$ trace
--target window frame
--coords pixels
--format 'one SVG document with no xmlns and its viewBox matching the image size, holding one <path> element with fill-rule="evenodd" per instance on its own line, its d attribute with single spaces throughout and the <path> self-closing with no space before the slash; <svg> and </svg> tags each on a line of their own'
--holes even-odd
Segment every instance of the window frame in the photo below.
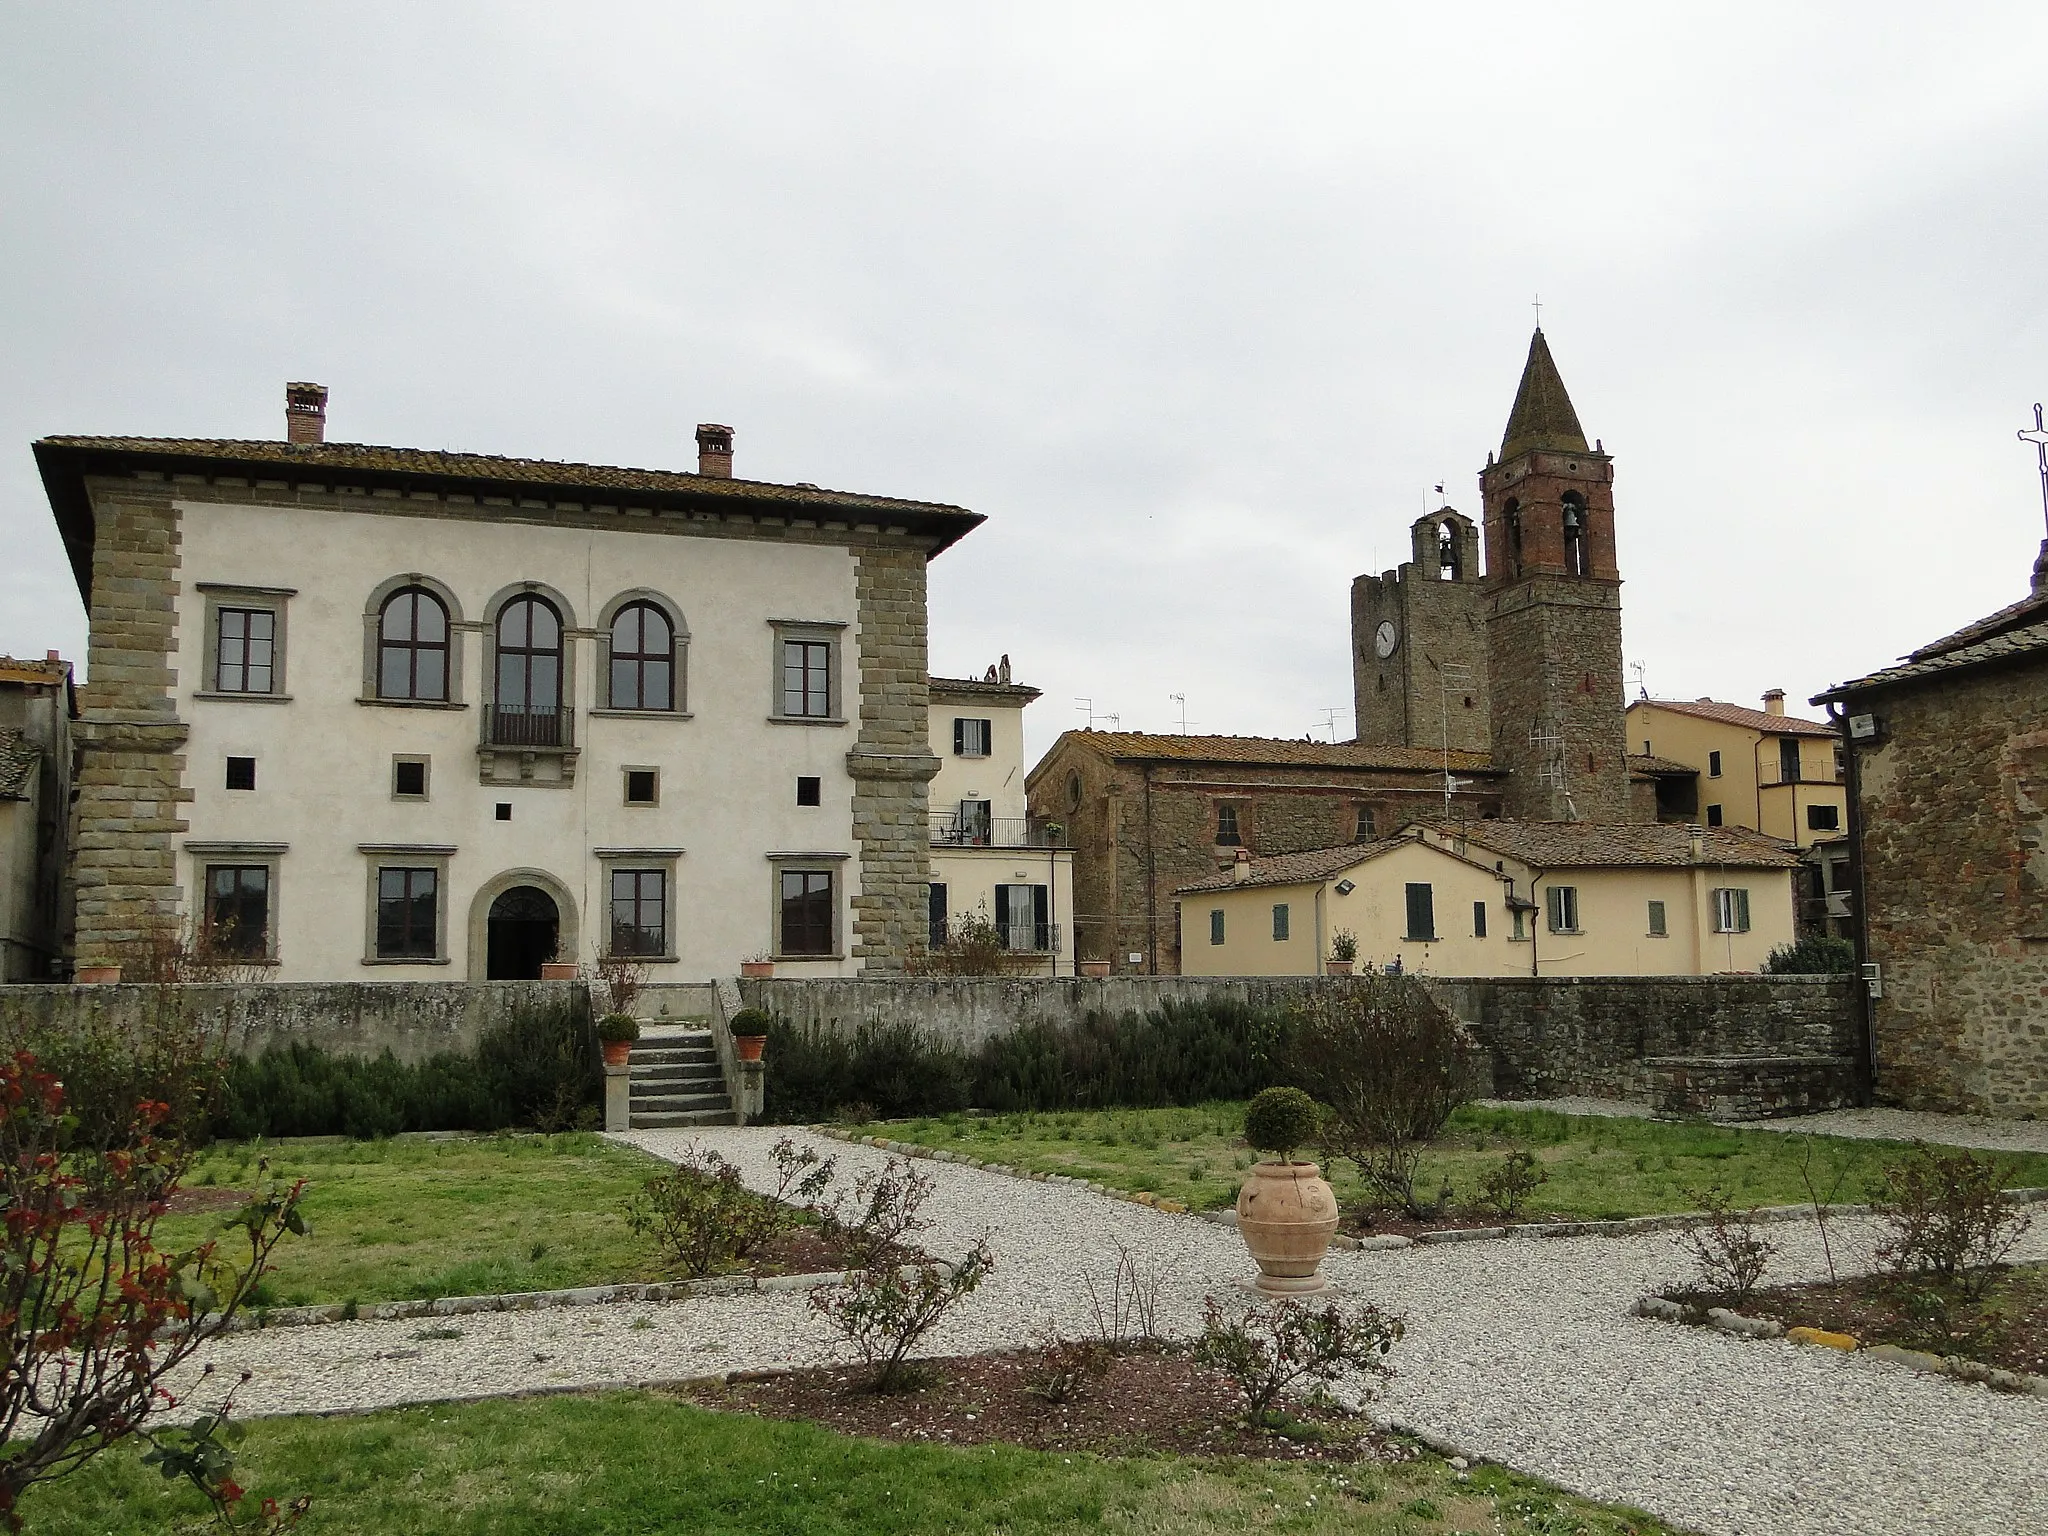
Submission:
<svg viewBox="0 0 2048 1536">
<path fill-rule="evenodd" d="M 653 965 L 678 963 L 678 915 L 681 893 L 678 875 L 683 848 L 672 847 L 602 847 L 592 850 L 601 870 L 598 894 L 600 931 L 598 939 L 607 958 L 615 956 L 613 915 L 614 876 L 622 873 L 662 875 L 663 927 L 659 952 L 615 957 Z"/>
<path fill-rule="evenodd" d="M 431 799 L 432 783 L 431 756 L 427 754 L 410 754 L 398 753 L 391 756 L 391 787 L 390 798 L 395 801 L 414 803 L 425 802 Z M 421 769 L 422 789 L 416 794 L 401 791 L 398 784 L 399 767 L 415 765 Z"/>
<path fill-rule="evenodd" d="M 1291 919 L 1290 904 L 1285 902 L 1272 904 L 1272 941 L 1277 942 L 1290 942 Z"/>
<path fill-rule="evenodd" d="M 566 787 L 574 782 L 569 766 L 579 755 L 576 738 L 578 642 L 589 635 L 579 627 L 573 606 L 554 588 L 538 581 L 520 581 L 497 591 L 486 605 L 480 628 L 483 646 L 480 735 L 480 781 L 487 784 L 512 782 L 495 776 L 492 765 L 497 754 L 540 753 L 560 757 L 564 764 L 562 778 L 546 782 L 552 787 Z M 552 609 L 558 621 L 557 713 L 559 722 L 556 742 L 517 743 L 498 740 L 499 682 L 502 669 L 500 633 L 506 612 L 524 599 L 536 599 Z M 525 692 L 530 703 L 532 691 L 530 665 Z M 514 648 L 514 654 L 540 655 L 529 648 Z"/>
<path fill-rule="evenodd" d="M 1723 806 L 1718 803 L 1708 805 L 1705 809 L 1706 813 L 1705 826 L 1709 828 L 1721 828 L 1724 824 L 1724 817 Z"/>
<path fill-rule="evenodd" d="M 953 756 L 972 759 L 986 759 L 993 756 L 993 717 L 970 717 L 954 716 L 953 721 Z M 979 735 L 979 750 L 970 750 L 968 741 L 969 734 Z"/>
<path fill-rule="evenodd" d="M 942 881 L 927 881 L 927 948 L 942 949 L 950 940 L 949 892 L 947 883 Z"/>
<path fill-rule="evenodd" d="M 1807 805 L 1807 832 L 1839 832 L 1841 828 L 1841 808 L 1829 802 L 1815 802 Z M 1827 819 L 1824 825 L 1817 818 L 1824 813 Z"/>
<path fill-rule="evenodd" d="M 593 716 L 650 719 L 690 719 L 688 657 L 691 635 L 681 609 L 663 593 L 649 589 L 634 589 L 616 594 L 600 613 L 593 637 L 596 650 L 596 705 L 589 711 Z M 661 708 L 620 704 L 613 693 L 613 674 L 615 629 L 624 612 L 635 607 L 652 610 L 668 624 L 670 631 L 669 665 L 670 703 Z M 643 664 L 658 657 L 658 653 L 643 651 L 633 655 Z"/>
<path fill-rule="evenodd" d="M 1649 899 L 1647 903 L 1646 917 L 1647 927 L 1646 937 L 1662 939 L 1669 937 L 1669 928 L 1667 903 L 1661 899 Z"/>
<path fill-rule="evenodd" d="M 1225 908 L 1212 908 L 1209 912 L 1209 942 L 1211 946 L 1222 946 L 1226 941 L 1226 925 Z"/>
<path fill-rule="evenodd" d="M 843 959 L 844 920 L 840 910 L 844 885 L 839 868 L 811 860 L 777 862 L 773 876 L 773 930 L 771 952 L 776 961 L 817 962 Z M 792 877 L 824 880 L 829 909 L 824 948 L 792 950 L 788 946 L 790 931 L 787 924 L 789 895 L 786 882 Z M 807 890 L 798 893 L 799 899 L 815 894 Z"/>
<path fill-rule="evenodd" d="M 1352 841 L 1359 844 L 1378 838 L 1376 806 L 1369 804 L 1361 803 L 1355 806 L 1355 820 Z"/>
<path fill-rule="evenodd" d="M 1546 927 L 1551 934 L 1566 936 L 1583 934 L 1577 886 L 1554 884 L 1545 888 L 1545 909 Z"/>
<path fill-rule="evenodd" d="M 1050 886 L 1041 882 L 1008 880 L 995 882 L 994 923 L 1006 953 L 1031 954 L 1050 954 L 1056 951 L 1056 939 L 1050 919 Z M 1015 892 L 1020 890 L 1030 892 L 1031 915 L 1020 923 L 1014 912 Z M 1044 943 L 1021 947 L 1009 942 L 1021 928 L 1028 929 L 1033 940 L 1043 937 Z"/>
<path fill-rule="evenodd" d="M 1746 934 L 1751 931 L 1750 891 L 1745 887 L 1722 887 L 1711 890 L 1714 907 L 1714 933 L 1724 935 Z"/>
<path fill-rule="evenodd" d="M 399 709 L 460 710 L 468 708 L 463 692 L 464 634 L 483 627 L 466 621 L 455 593 L 444 583 L 422 572 L 410 572 L 388 578 L 371 591 L 365 605 L 361 691 L 356 702 L 366 706 Z M 416 588 L 438 600 L 447 619 L 447 642 L 445 654 L 445 695 L 441 699 L 389 697 L 381 696 L 382 620 L 386 602 L 407 588 Z"/>
<path fill-rule="evenodd" d="M 1439 937 L 1435 929 L 1434 892 L 1432 882 L 1404 882 L 1404 928 L 1403 943 L 1436 943 Z M 1418 930 L 1415 920 L 1419 911 L 1427 920 L 1423 928 Z"/>
<path fill-rule="evenodd" d="M 257 759 L 255 755 L 226 754 L 224 758 L 223 793 L 255 793 L 257 788 Z M 235 783 L 237 764 L 247 764 L 247 783 Z"/>
<path fill-rule="evenodd" d="M 281 862 L 290 845 L 283 843 L 208 841 L 187 841 L 182 849 L 191 861 L 193 902 L 187 905 L 195 937 L 204 932 L 209 922 L 210 867 L 263 867 L 267 870 L 265 943 L 263 954 L 234 957 L 236 964 L 272 965 L 279 962 L 282 901 Z"/>
<path fill-rule="evenodd" d="M 1246 847 L 1240 813 L 1242 802 L 1226 800 L 1215 802 L 1215 819 L 1213 847 Z"/>
<path fill-rule="evenodd" d="M 362 843 L 356 849 L 366 860 L 365 933 L 362 964 L 368 966 L 444 966 L 452 964 L 448 941 L 449 906 L 449 864 L 457 849 L 452 844 Z M 382 874 L 385 869 L 431 870 L 435 876 L 434 952 L 432 956 L 385 956 L 379 952 L 379 910 Z"/>
<path fill-rule="evenodd" d="M 298 589 L 205 582 L 194 585 L 205 601 L 203 671 L 201 685 L 194 690 L 194 698 L 211 700 L 276 703 L 290 703 L 287 681 L 289 601 Z M 267 690 L 227 689 L 220 686 L 220 631 L 223 612 L 267 612 L 272 618 L 270 686 Z"/>
<path fill-rule="evenodd" d="M 843 638 L 847 625 L 842 621 L 771 619 L 771 687 L 769 721 L 776 723 L 815 727 L 843 727 L 848 724 L 843 673 Z M 825 676 L 827 693 L 825 714 L 792 714 L 786 709 L 785 680 L 786 647 L 797 644 L 825 646 L 827 653 Z"/>
<path fill-rule="evenodd" d="M 1487 903 L 1482 899 L 1475 899 L 1473 903 L 1473 938 L 1482 940 L 1488 937 Z"/>
<path fill-rule="evenodd" d="M 1708 754 L 1708 778 L 1719 778 L 1723 776 L 1722 753 L 1718 750 L 1711 750 Z"/>
<path fill-rule="evenodd" d="M 621 777 L 622 807 L 626 809 L 643 810 L 660 808 L 662 798 L 662 774 L 659 766 L 640 764 L 622 764 L 620 768 Z M 637 774 L 651 775 L 652 795 L 645 799 L 635 799 L 632 794 L 633 778 Z"/>
<path fill-rule="evenodd" d="M 822 808 L 822 774 L 814 775 L 798 774 L 796 778 L 795 805 L 800 808 Z M 805 798 L 806 786 L 811 788 L 812 798 Z"/>
<path fill-rule="evenodd" d="M 379 606 L 377 620 L 376 661 L 373 683 L 374 696 L 381 702 L 444 704 L 449 702 L 452 677 L 452 653 L 458 648 L 452 613 L 440 595 L 421 583 L 406 583 L 387 594 Z M 407 653 L 410 691 L 403 693 L 385 693 L 385 653 L 395 649 Z M 440 653 L 442 690 L 438 695 L 421 693 L 417 684 L 421 653 Z M 411 599 L 411 637 L 397 642 L 387 636 L 384 621 L 401 599 Z M 418 638 L 418 614 L 423 601 L 434 605 L 441 613 L 443 637 L 438 644 Z"/>
</svg>

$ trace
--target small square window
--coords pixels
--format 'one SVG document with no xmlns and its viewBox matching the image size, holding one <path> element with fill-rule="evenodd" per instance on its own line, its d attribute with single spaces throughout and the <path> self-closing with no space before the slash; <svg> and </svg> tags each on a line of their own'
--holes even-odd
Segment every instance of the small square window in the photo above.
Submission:
<svg viewBox="0 0 2048 1536">
<path fill-rule="evenodd" d="M 649 768 L 626 768 L 624 772 L 624 804 L 636 806 L 655 806 L 659 799 L 659 776 L 657 770 Z"/>
<path fill-rule="evenodd" d="M 1719 827 L 1723 825 L 1723 807 L 1718 804 L 1711 804 L 1707 807 L 1706 816 L 1706 826 L 1711 827 Z"/>
<path fill-rule="evenodd" d="M 1830 804 L 1814 804 L 1807 807 L 1808 831 L 1835 831 L 1839 829 L 1840 815 L 1840 808 Z"/>
<path fill-rule="evenodd" d="M 495 819 L 502 821 L 510 821 L 512 817 L 512 804 L 498 801 L 495 805 Z"/>
<path fill-rule="evenodd" d="M 231 756 L 226 759 L 225 786 L 228 790 L 240 790 L 253 791 L 256 787 L 256 758 Z"/>
<path fill-rule="evenodd" d="M 816 807 L 822 804 L 822 781 L 820 776 L 798 776 L 796 783 L 796 802 L 798 806 Z"/>
<path fill-rule="evenodd" d="M 428 793 L 428 760 L 424 758 L 396 758 L 393 763 L 393 795 L 398 798 L 425 799 Z"/>
<path fill-rule="evenodd" d="M 992 722 L 986 719 L 956 717 L 954 721 L 954 751 L 956 755 L 971 757 L 986 757 L 991 754 Z"/>
</svg>

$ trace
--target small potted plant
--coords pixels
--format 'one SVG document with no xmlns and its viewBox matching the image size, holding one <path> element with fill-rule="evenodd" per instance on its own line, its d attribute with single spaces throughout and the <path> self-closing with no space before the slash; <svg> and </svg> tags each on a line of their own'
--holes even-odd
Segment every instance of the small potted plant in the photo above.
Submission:
<svg viewBox="0 0 2048 1536">
<path fill-rule="evenodd" d="M 741 962 L 741 976 L 746 979 L 772 979 L 774 968 L 772 957 L 763 951 L 745 959 Z"/>
<path fill-rule="evenodd" d="M 615 1012 L 606 1015 L 598 1021 L 597 1032 L 606 1066 L 622 1066 L 627 1064 L 632 1046 L 641 1036 L 640 1022 L 629 1014 Z"/>
<path fill-rule="evenodd" d="M 1332 936 L 1330 957 L 1326 963 L 1327 974 L 1338 976 L 1348 976 L 1352 974 L 1357 957 L 1358 945 L 1357 935 L 1349 930 L 1339 929 Z"/>
<path fill-rule="evenodd" d="M 1255 1287 L 1264 1293 L 1281 1295 L 1317 1291 L 1328 1286 L 1319 1266 L 1339 1223 L 1335 1195 L 1313 1162 L 1295 1161 L 1294 1150 L 1313 1141 L 1322 1126 L 1324 1111 L 1305 1091 L 1290 1087 L 1270 1087 L 1253 1096 L 1245 1115 L 1245 1137 L 1253 1149 L 1274 1155 L 1255 1163 L 1241 1188 L 1237 1203 L 1238 1229 L 1261 1272 Z"/>
<path fill-rule="evenodd" d="M 741 1062 L 756 1062 L 761 1060 L 765 1042 L 772 1020 L 768 1013 L 760 1009 L 746 1008 L 735 1014 L 729 1026 L 737 1056 Z"/>
<path fill-rule="evenodd" d="M 1084 959 L 1079 962 L 1081 976 L 1092 978 L 1105 978 L 1110 975 L 1112 963 L 1107 957 L 1099 959 Z"/>
</svg>

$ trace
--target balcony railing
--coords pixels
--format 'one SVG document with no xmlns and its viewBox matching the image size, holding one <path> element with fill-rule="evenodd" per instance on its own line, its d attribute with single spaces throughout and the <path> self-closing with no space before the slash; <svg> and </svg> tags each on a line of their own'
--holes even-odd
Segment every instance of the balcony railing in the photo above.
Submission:
<svg viewBox="0 0 2048 1536">
<path fill-rule="evenodd" d="M 489 745 L 521 748 L 568 748 L 573 746 L 573 712 L 559 708 L 519 707 L 498 705 L 486 707 L 486 740 Z"/>
<path fill-rule="evenodd" d="M 955 811 L 932 815 L 930 826 L 931 843 L 935 847 L 982 847 L 1002 849 L 1063 849 L 1071 846 L 1064 827 L 1060 823 L 1037 817 L 1007 818 L 964 816 Z"/>
<path fill-rule="evenodd" d="M 1004 950 L 1014 953 L 1037 953 L 1054 954 L 1060 952 L 1060 924 L 1025 922 L 997 926 Z"/>
</svg>

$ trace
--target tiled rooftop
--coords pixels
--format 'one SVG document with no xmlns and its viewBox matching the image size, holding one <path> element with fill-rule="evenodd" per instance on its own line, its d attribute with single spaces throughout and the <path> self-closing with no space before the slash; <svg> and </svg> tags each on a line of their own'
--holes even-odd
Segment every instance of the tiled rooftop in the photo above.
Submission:
<svg viewBox="0 0 2048 1536">
<path fill-rule="evenodd" d="M 1540 868 L 1580 867 L 1689 866 L 1695 862 L 1691 849 L 1692 828 L 1658 823 L 1519 822 L 1489 820 L 1442 829 L 1471 843 Z M 1778 841 L 1744 828 L 1701 828 L 1702 863 L 1751 867 L 1793 867 L 1799 856 Z"/>
<path fill-rule="evenodd" d="M 1963 647 L 1934 654 L 1923 660 L 1912 660 L 1867 676 L 1840 684 L 1816 697 L 1816 701 L 1846 698 L 1849 694 L 1898 683 L 1907 682 L 1975 666 L 2021 657 L 2048 650 L 2048 620 L 2038 624 L 2014 630 Z"/>
<path fill-rule="evenodd" d="M 1401 846 L 1408 838 L 1396 837 L 1252 859 L 1248 877 L 1240 882 L 1234 872 L 1177 888 L 1180 894 L 1226 890 L 1244 887 L 1272 886 L 1319 881 Z"/>
<path fill-rule="evenodd" d="M 19 729 L 0 728 L 0 799 L 21 799 L 26 797 L 32 787 L 41 762 L 42 752 L 38 746 L 28 740 Z"/>
<path fill-rule="evenodd" d="M 1254 737 L 1156 734 L 1133 732 L 1071 731 L 1064 736 L 1113 758 L 1235 764 L 1251 766 L 1297 766 L 1441 772 L 1446 756 L 1441 750 L 1351 742 L 1338 743 Z M 1448 754 L 1450 770 L 1461 774 L 1497 772 L 1489 754 L 1454 750 Z"/>
<path fill-rule="evenodd" d="M 1638 702 L 1650 707 L 1779 736 L 1833 737 L 1839 734 L 1831 724 L 1790 715 L 1773 715 L 1766 711 L 1709 699 L 1687 701 L 1652 699 Z"/>
</svg>

